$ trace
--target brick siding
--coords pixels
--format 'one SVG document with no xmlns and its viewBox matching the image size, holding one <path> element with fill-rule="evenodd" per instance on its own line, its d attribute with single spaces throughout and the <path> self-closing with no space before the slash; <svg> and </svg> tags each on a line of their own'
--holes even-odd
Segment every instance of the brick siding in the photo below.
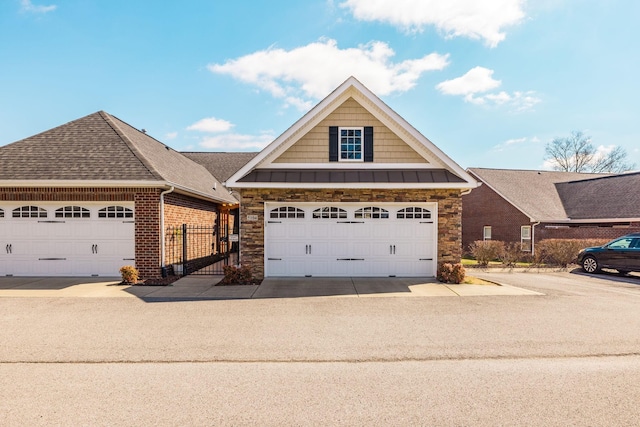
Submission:
<svg viewBox="0 0 640 427">
<path fill-rule="evenodd" d="M 170 193 L 165 196 L 165 230 L 167 230 L 167 247 L 174 245 L 181 259 L 182 247 L 182 243 L 181 234 L 170 234 L 174 229 L 183 225 L 209 227 L 214 225 L 219 217 L 218 215 L 219 209 L 217 205 L 198 199 L 175 193 Z M 201 239 L 196 238 L 191 240 L 188 250 L 188 259 L 197 259 L 207 257 L 217 253 L 219 244 L 218 239 L 205 238 Z M 167 252 L 165 260 L 166 265 L 167 264 L 179 261 L 172 259 L 172 254 Z M 175 242 L 171 239 L 179 239 Z"/>
<path fill-rule="evenodd" d="M 434 202 L 438 203 L 438 262 L 459 262 L 461 258 L 461 218 L 462 204 L 460 196 L 460 190 L 406 190 L 392 189 L 386 190 L 367 189 L 241 189 L 241 263 L 251 267 L 256 277 L 260 278 L 264 277 L 264 202 L 332 202 L 336 203 L 345 202 L 378 202 L 409 203 Z M 257 221 L 247 221 L 247 215 L 257 215 Z"/>
<path fill-rule="evenodd" d="M 468 194 L 462 196 L 462 239 L 464 251 L 467 252 L 474 241 L 483 240 L 483 226 L 491 226 L 492 240 L 520 243 L 521 235 L 521 226 L 531 225 L 529 217 L 521 212 L 485 184 L 474 189 Z"/>
</svg>

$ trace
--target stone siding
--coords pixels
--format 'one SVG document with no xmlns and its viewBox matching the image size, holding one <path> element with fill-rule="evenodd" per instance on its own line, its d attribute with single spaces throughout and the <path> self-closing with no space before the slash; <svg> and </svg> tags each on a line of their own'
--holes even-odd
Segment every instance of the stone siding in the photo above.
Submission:
<svg viewBox="0 0 640 427">
<path fill-rule="evenodd" d="M 346 202 L 372 202 L 409 203 L 438 202 L 438 262 L 459 262 L 462 254 L 461 243 L 462 236 L 461 229 L 462 204 L 459 190 L 351 189 L 241 189 L 241 264 L 250 266 L 257 277 L 262 278 L 264 274 L 264 208 L 265 202 L 331 202 L 335 203 Z M 249 215 L 255 215 L 258 220 L 251 221 L 247 220 Z"/>
</svg>

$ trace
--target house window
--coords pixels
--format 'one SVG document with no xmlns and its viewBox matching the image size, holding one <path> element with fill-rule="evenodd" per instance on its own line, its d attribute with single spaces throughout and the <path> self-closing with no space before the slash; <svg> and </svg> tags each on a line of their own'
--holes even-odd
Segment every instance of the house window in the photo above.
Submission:
<svg viewBox="0 0 640 427">
<path fill-rule="evenodd" d="M 532 248 L 531 230 L 531 226 L 521 226 L 521 247 L 522 251 L 529 252 L 531 252 Z"/>
<path fill-rule="evenodd" d="M 2 209 L 0 209 L 0 218 L 3 218 L 4 216 L 4 210 Z"/>
<path fill-rule="evenodd" d="M 355 211 L 354 217 L 357 219 L 389 219 L 389 214 L 388 210 L 378 207 L 365 207 Z"/>
<path fill-rule="evenodd" d="M 323 207 L 317 209 L 313 211 L 312 218 L 315 219 L 342 219 L 347 218 L 347 214 L 346 210 L 340 208 L 334 207 Z"/>
<path fill-rule="evenodd" d="M 339 161 L 356 161 L 360 162 L 364 160 L 363 152 L 364 142 L 363 138 L 364 134 L 362 127 L 354 128 L 349 128 L 341 127 L 339 130 L 340 141 L 339 139 Z"/>
<path fill-rule="evenodd" d="M 17 208 L 12 211 L 12 218 L 47 218 L 47 212 L 45 209 L 35 206 L 23 206 L 18 208 Z"/>
<path fill-rule="evenodd" d="M 483 240 L 491 240 L 492 231 L 491 226 L 484 226 L 483 229 Z"/>
<path fill-rule="evenodd" d="M 410 207 L 399 210 L 397 213 L 397 219 L 431 219 L 431 212 L 426 209 L 418 207 Z"/>
<path fill-rule="evenodd" d="M 270 219 L 286 218 L 290 218 L 289 219 L 293 218 L 304 219 L 305 215 L 304 211 L 298 208 L 289 206 L 290 207 L 284 206 L 286 207 L 275 208 L 270 211 Z"/>
<path fill-rule="evenodd" d="M 57 209 L 55 212 L 55 218 L 90 218 L 90 212 L 88 209 L 77 206 L 68 206 Z"/>
<path fill-rule="evenodd" d="M 133 218 L 133 210 L 122 206 L 110 206 L 103 208 L 98 211 L 98 218 Z"/>
</svg>

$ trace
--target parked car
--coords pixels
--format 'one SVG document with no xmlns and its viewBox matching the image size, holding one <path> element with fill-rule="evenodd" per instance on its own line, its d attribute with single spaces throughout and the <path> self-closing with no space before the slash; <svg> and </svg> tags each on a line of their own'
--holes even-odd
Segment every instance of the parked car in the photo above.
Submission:
<svg viewBox="0 0 640 427">
<path fill-rule="evenodd" d="M 640 272 L 640 233 L 633 233 L 616 239 L 602 246 L 586 248 L 581 250 L 578 255 L 578 262 L 584 271 L 590 273 L 598 273 L 603 268 L 609 268 L 617 270 L 620 274 L 626 274 L 632 271 Z"/>
</svg>

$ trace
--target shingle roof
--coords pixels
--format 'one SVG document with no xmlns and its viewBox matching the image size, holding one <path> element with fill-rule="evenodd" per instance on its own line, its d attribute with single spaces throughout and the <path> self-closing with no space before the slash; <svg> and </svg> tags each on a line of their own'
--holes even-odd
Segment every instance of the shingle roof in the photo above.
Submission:
<svg viewBox="0 0 640 427">
<path fill-rule="evenodd" d="M 574 182 L 558 183 L 557 187 L 559 195 L 564 204 L 567 215 L 572 219 L 597 219 L 620 218 L 640 218 L 640 172 L 624 174 Z"/>
<path fill-rule="evenodd" d="M 226 182 L 229 177 L 231 176 L 254 157 L 259 153 L 255 152 L 182 152 L 182 154 L 194 161 L 202 165 L 213 175 L 222 182 Z"/>
<path fill-rule="evenodd" d="M 38 180 L 103 181 L 131 181 L 133 186 L 137 182 L 165 182 L 220 201 L 236 201 L 226 189 L 202 166 L 108 113 L 100 111 L 0 148 L 0 180 L 14 181 Z"/>
<path fill-rule="evenodd" d="M 569 218 L 555 184 L 571 181 L 578 181 L 598 177 L 609 176 L 605 174 L 593 174 L 566 172 L 550 171 L 525 170 L 470 168 L 469 172 L 504 197 L 509 202 L 535 221 L 552 221 L 565 220 Z"/>
<path fill-rule="evenodd" d="M 466 182 L 446 169 L 421 169 L 417 170 L 401 169 L 372 169 L 368 170 L 352 169 L 341 170 L 336 169 L 255 169 L 237 182 L 270 183 L 374 183 L 449 183 L 453 182 L 458 183 Z"/>
</svg>

